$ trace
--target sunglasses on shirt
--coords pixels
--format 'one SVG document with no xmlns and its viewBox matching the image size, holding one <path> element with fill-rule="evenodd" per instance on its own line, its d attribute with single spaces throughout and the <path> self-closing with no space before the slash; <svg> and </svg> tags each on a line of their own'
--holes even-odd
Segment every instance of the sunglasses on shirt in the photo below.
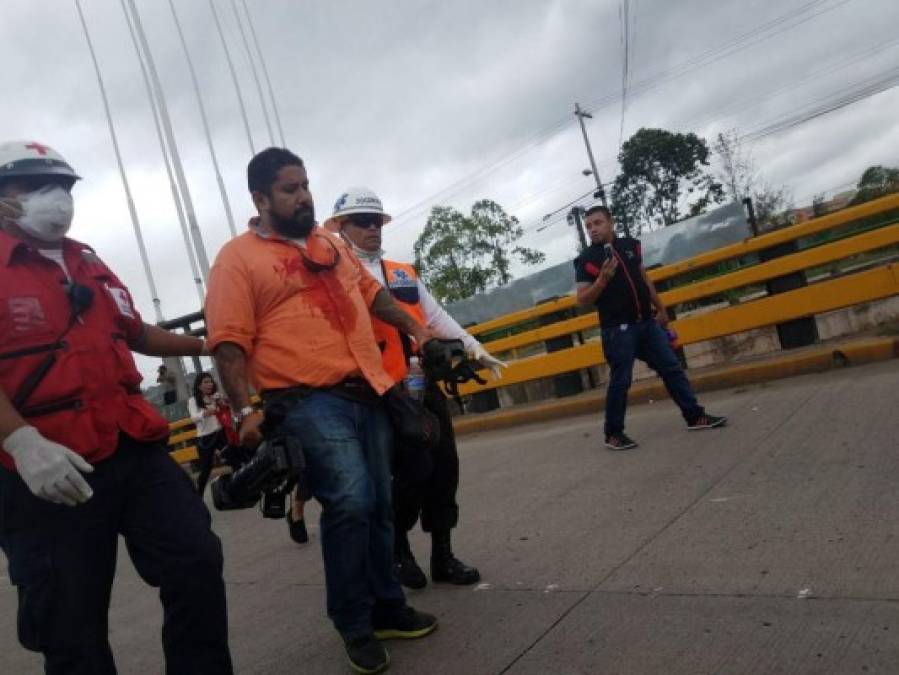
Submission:
<svg viewBox="0 0 899 675">
<path fill-rule="evenodd" d="M 368 213 L 359 213 L 346 216 L 347 222 L 361 229 L 369 229 L 373 227 L 380 229 L 384 224 L 384 218 L 382 214 Z"/>
</svg>

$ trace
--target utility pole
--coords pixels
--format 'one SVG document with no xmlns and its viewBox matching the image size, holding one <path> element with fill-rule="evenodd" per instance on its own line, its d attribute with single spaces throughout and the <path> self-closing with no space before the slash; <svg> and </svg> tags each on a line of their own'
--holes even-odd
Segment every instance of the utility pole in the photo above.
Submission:
<svg viewBox="0 0 899 675">
<path fill-rule="evenodd" d="M 592 114 L 585 111 L 580 108 L 579 103 L 576 102 L 574 114 L 578 119 L 582 133 L 595 182 L 597 188 L 596 193 L 601 202 L 604 206 L 608 207 L 606 195 L 600 178 L 595 160 L 586 130 L 584 122 L 584 118 L 592 119 Z"/>
<path fill-rule="evenodd" d="M 591 167 L 591 168 L 597 188 L 593 195 L 600 200 L 603 206 L 609 208 L 605 191 L 598 172 L 596 163 L 586 130 L 584 122 L 584 118 L 592 119 L 592 114 L 585 111 L 580 108 L 579 103 L 576 102 L 574 114 L 578 119 L 582 133 Z M 625 219 L 621 224 L 626 236 L 630 236 L 629 226 Z"/>
</svg>

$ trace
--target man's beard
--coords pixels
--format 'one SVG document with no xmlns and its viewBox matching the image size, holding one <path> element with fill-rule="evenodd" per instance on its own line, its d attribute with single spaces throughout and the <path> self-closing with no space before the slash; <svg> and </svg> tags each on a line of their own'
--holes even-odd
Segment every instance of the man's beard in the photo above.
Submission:
<svg viewBox="0 0 899 675">
<path fill-rule="evenodd" d="M 306 238 L 315 226 L 315 217 L 314 208 L 310 207 L 298 210 L 291 218 L 283 218 L 270 211 L 270 221 L 273 228 L 280 234 L 285 237 L 292 239 Z"/>
</svg>

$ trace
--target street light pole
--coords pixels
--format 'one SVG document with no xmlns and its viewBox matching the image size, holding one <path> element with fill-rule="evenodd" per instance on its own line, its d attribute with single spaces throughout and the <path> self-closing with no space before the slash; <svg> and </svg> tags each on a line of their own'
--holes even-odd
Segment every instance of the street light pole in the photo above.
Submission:
<svg viewBox="0 0 899 675">
<path fill-rule="evenodd" d="M 605 191 L 600 178 L 584 123 L 584 118 L 592 119 L 592 115 L 580 108 L 579 103 L 576 102 L 574 114 L 578 119 L 582 133 L 591 167 L 592 172 L 597 188 L 594 196 L 598 197 L 604 207 L 609 208 Z M 630 231 L 626 218 L 621 224 L 626 236 L 630 237 Z"/>
<path fill-rule="evenodd" d="M 585 126 L 584 118 L 592 119 L 592 114 L 585 111 L 580 108 L 579 103 L 576 102 L 574 114 L 578 119 L 582 133 L 592 171 L 596 185 L 598 196 L 603 206 L 608 206 L 604 188 L 602 184 Z"/>
</svg>

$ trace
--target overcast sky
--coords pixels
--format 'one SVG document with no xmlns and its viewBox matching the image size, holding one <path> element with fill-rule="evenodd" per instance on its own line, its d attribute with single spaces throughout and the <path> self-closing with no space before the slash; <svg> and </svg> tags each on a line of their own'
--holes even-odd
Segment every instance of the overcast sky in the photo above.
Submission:
<svg viewBox="0 0 899 675">
<path fill-rule="evenodd" d="M 477 198 L 492 197 L 520 219 L 527 231 L 523 244 L 546 251 L 548 265 L 566 260 L 574 250 L 574 234 L 562 220 L 539 232 L 542 217 L 592 189 L 592 178 L 580 173 L 589 165 L 572 110 L 576 100 L 595 114 L 587 125 L 603 181 L 614 179 L 619 139 L 624 48 L 620 0 L 381 0 L 246 0 L 268 66 L 287 146 L 305 159 L 319 218 L 323 221 L 343 188 L 363 184 L 379 193 L 389 211 L 400 217 L 384 231 L 389 255 L 410 260 L 413 243 L 434 203 L 467 209 Z M 710 140 L 719 130 L 755 131 L 869 85 L 899 78 L 899 1 L 888 0 L 631 0 L 629 14 L 628 102 L 623 121 L 624 139 L 643 126 L 694 132 Z M 5 73 L 0 125 L 4 139 L 35 139 L 57 148 L 85 179 L 76 188 L 75 238 L 91 243 L 130 287 L 146 320 L 154 320 L 150 291 L 142 269 L 93 69 L 73 0 L 0 0 L 0 57 Z M 81 0 L 104 78 L 165 316 L 169 318 L 197 310 L 197 298 L 138 63 L 119 0 Z M 749 145 L 765 181 L 790 188 L 798 206 L 819 192 L 832 193 L 851 185 L 868 164 L 899 164 L 899 87 L 891 89 Z M 189 76 L 167 0 L 136 0 L 165 92 L 209 259 L 230 234 Z M 239 231 L 254 212 L 246 189 L 245 166 L 252 153 L 208 0 L 174 0 L 198 74 L 227 191 Z M 255 150 L 272 145 L 230 0 L 216 0 L 248 110 Z M 148 375 L 152 362 L 140 361 Z"/>
</svg>

